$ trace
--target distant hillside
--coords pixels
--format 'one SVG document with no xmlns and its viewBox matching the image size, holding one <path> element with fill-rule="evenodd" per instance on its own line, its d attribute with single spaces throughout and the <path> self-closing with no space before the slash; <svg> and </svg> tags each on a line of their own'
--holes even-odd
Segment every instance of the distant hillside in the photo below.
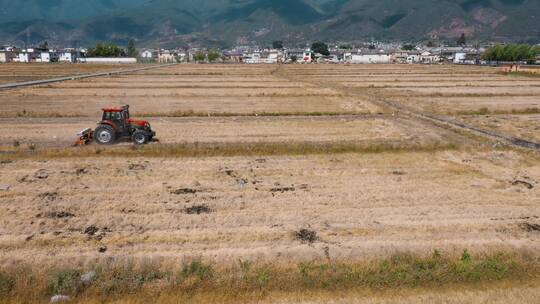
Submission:
<svg viewBox="0 0 540 304">
<path fill-rule="evenodd" d="M 401 40 L 412 40 L 434 38 L 454 38 L 464 33 L 468 36 L 487 40 L 540 42 L 540 1 L 534 0 L 274 0 L 189 0 L 182 1 L 166 0 L 0 0 L 0 43 L 33 44 L 45 40 L 58 45 L 85 45 L 104 40 L 123 43 L 132 38 L 137 40 L 139 45 L 156 46 L 209 44 L 224 45 L 255 42 L 266 43 L 278 39 L 294 43 L 308 42 L 315 39 L 336 40 L 359 40 L 367 38 L 381 38 Z"/>
</svg>

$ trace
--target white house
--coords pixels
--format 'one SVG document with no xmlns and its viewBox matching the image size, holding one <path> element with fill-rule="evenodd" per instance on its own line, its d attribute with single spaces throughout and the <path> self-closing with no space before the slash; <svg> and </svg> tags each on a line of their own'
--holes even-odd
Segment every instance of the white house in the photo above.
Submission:
<svg viewBox="0 0 540 304">
<path fill-rule="evenodd" d="M 261 55 L 259 52 L 255 52 L 246 56 L 245 63 L 250 64 L 257 64 L 261 62 Z"/>
<path fill-rule="evenodd" d="M 409 55 L 410 54 L 406 51 L 401 50 L 397 51 L 394 51 L 391 55 L 391 61 L 394 63 L 398 63 L 402 64 L 407 63 L 407 59 Z"/>
<path fill-rule="evenodd" d="M 438 63 L 441 61 L 441 57 L 439 55 L 432 53 L 429 51 L 425 51 L 421 53 L 419 58 L 419 62 L 427 64 Z"/>
<path fill-rule="evenodd" d="M 147 62 L 152 61 L 157 61 L 158 57 L 158 51 L 152 50 L 143 50 L 145 51 L 141 52 L 141 56 L 142 60 Z"/>
<path fill-rule="evenodd" d="M 466 58 L 467 53 L 465 52 L 457 52 L 454 54 L 453 63 L 459 64 L 457 63 L 464 63 L 464 62 Z"/>
<path fill-rule="evenodd" d="M 31 59 L 30 53 L 26 52 L 28 51 L 23 51 L 18 54 L 18 58 L 17 62 L 23 63 L 27 63 L 30 62 L 30 57 Z"/>
<path fill-rule="evenodd" d="M 75 63 L 77 60 L 79 56 L 78 57 L 78 52 L 72 49 L 65 49 L 67 50 L 60 51 L 59 54 L 58 61 L 60 62 L 64 62 Z"/>
<path fill-rule="evenodd" d="M 421 58 L 421 57 L 420 53 L 409 53 L 407 57 L 407 63 L 411 64 L 420 62 Z"/>
<path fill-rule="evenodd" d="M 188 55 L 185 51 L 179 50 L 175 52 L 176 54 L 176 58 L 177 62 L 183 62 L 187 61 Z"/>
<path fill-rule="evenodd" d="M 150 50 L 146 50 L 141 53 L 141 58 L 146 59 L 152 59 L 153 57 L 153 52 Z"/>
<path fill-rule="evenodd" d="M 378 63 L 390 63 L 392 62 L 392 58 L 391 54 L 388 53 L 383 51 L 378 51 L 380 52 L 368 52 L 355 54 L 351 54 L 349 63 L 361 64 Z"/>
<path fill-rule="evenodd" d="M 51 60 L 51 56 L 49 51 L 41 51 L 40 53 L 39 62 L 46 63 L 50 62 Z"/>
<path fill-rule="evenodd" d="M 12 62 L 16 56 L 17 55 L 16 52 L 8 51 L 4 50 L 0 50 L 0 63 L 3 63 Z"/>
<path fill-rule="evenodd" d="M 273 64 L 278 63 L 280 57 L 280 53 L 277 51 L 270 51 L 267 58 L 266 59 L 266 63 L 269 64 Z"/>
</svg>

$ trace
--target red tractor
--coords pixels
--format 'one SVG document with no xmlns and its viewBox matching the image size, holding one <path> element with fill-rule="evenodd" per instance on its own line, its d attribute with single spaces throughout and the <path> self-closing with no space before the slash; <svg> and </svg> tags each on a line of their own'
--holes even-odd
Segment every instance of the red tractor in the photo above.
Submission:
<svg viewBox="0 0 540 304">
<path fill-rule="evenodd" d="M 89 128 L 84 130 L 79 133 L 79 139 L 76 144 L 87 144 L 93 139 L 100 144 L 112 144 L 121 139 L 131 139 L 135 145 L 142 145 L 152 141 L 156 133 L 152 130 L 150 125 L 147 121 L 137 120 L 130 118 L 129 109 L 129 104 L 120 108 L 103 108 L 103 115 L 94 132 Z"/>
</svg>

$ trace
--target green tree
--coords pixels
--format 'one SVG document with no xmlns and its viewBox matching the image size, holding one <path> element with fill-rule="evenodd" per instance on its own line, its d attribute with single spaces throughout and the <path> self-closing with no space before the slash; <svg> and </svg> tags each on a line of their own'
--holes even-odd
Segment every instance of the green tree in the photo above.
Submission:
<svg viewBox="0 0 540 304">
<path fill-rule="evenodd" d="M 416 49 L 416 46 L 412 44 L 406 44 L 402 45 L 401 49 L 404 50 L 411 51 Z"/>
<path fill-rule="evenodd" d="M 48 51 L 49 47 L 48 43 L 49 42 L 45 41 L 44 42 L 40 44 L 39 48 L 43 49 L 47 49 Z"/>
<path fill-rule="evenodd" d="M 462 33 L 460 37 L 456 41 L 459 46 L 463 46 L 466 45 L 467 42 L 466 37 L 464 33 Z"/>
<path fill-rule="evenodd" d="M 281 50 L 282 49 L 284 48 L 283 42 L 278 40 L 279 41 L 273 41 L 272 44 L 272 48 Z"/>
<path fill-rule="evenodd" d="M 540 52 L 540 47 L 536 46 L 532 46 L 525 44 L 505 44 L 507 45 L 496 44 L 486 50 L 482 56 L 484 60 L 495 61 L 523 61 L 534 62 L 536 58 Z"/>
<path fill-rule="evenodd" d="M 194 60 L 197 62 L 201 62 L 205 60 L 205 54 L 203 52 L 199 51 L 194 55 Z"/>
<path fill-rule="evenodd" d="M 322 42 L 316 42 L 312 44 L 311 50 L 315 53 L 319 53 L 322 55 L 326 56 L 330 55 L 329 48 L 328 50 L 328 45 Z"/>
<path fill-rule="evenodd" d="M 91 48 L 88 49 L 87 56 L 90 57 L 118 57 L 125 56 L 125 53 L 123 49 L 112 43 L 97 43 L 95 47 Z"/>
<path fill-rule="evenodd" d="M 216 50 L 210 50 L 208 53 L 207 57 L 209 62 L 213 62 L 219 58 L 220 56 L 219 52 Z"/>
<path fill-rule="evenodd" d="M 130 57 L 138 57 L 139 55 L 139 54 L 135 46 L 135 43 L 133 39 L 129 40 L 127 48 L 127 55 Z"/>
</svg>

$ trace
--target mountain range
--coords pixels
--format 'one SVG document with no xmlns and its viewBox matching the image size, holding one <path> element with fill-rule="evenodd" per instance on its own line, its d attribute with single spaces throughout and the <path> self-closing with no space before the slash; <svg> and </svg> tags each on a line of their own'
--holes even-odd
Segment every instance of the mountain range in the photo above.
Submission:
<svg viewBox="0 0 540 304">
<path fill-rule="evenodd" d="M 139 46 L 157 47 L 206 45 L 227 46 L 236 44 L 269 43 L 274 40 L 281 40 L 291 44 L 301 44 L 316 40 L 335 41 L 354 41 L 370 39 L 380 39 L 410 41 L 433 39 L 454 39 L 463 33 L 468 37 L 481 40 L 527 42 L 538 43 L 540 38 L 540 0 L 179 0 L 0 0 L 0 44 L 36 44 L 46 40 L 51 44 L 60 46 L 71 45 L 84 46 L 100 41 L 110 41 L 123 44 L 133 38 Z"/>
</svg>

